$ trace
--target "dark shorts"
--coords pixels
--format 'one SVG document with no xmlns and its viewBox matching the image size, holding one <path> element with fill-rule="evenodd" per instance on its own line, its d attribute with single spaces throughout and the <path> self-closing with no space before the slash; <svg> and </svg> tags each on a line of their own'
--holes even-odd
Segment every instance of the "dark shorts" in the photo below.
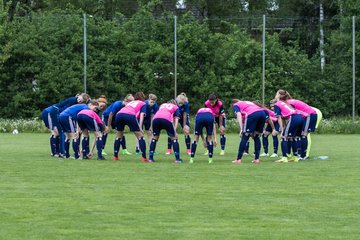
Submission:
<svg viewBox="0 0 360 240">
<path fill-rule="evenodd" d="M 102 116 L 102 120 L 105 125 L 106 126 L 108 126 L 109 128 L 108 123 L 109 116 Z M 112 129 L 115 129 L 116 128 L 115 123 L 115 116 L 116 118 L 115 114 L 112 119 L 111 126 Z"/>
<path fill-rule="evenodd" d="M 220 127 L 220 118 L 219 117 L 215 117 L 215 121 L 216 121 L 218 127 Z M 226 127 L 226 119 L 224 116 L 223 119 L 222 125 L 225 129 Z"/>
<path fill-rule="evenodd" d="M 143 125 L 146 131 L 149 131 L 151 126 L 151 119 L 144 119 Z"/>
<path fill-rule="evenodd" d="M 265 111 L 258 111 L 251 114 L 246 117 L 245 118 L 243 129 L 243 132 L 248 133 L 254 133 L 255 131 L 261 133 L 263 132 L 264 127 L 266 120 L 266 116 L 264 112 Z"/>
<path fill-rule="evenodd" d="M 179 117 L 179 124 L 180 124 L 183 129 L 184 127 L 183 121 L 184 122 L 183 117 L 182 116 L 180 119 Z M 186 125 L 190 127 L 190 122 L 189 115 L 187 115 L 186 118 Z"/>
<path fill-rule="evenodd" d="M 211 135 L 213 134 L 214 120 L 214 116 L 210 113 L 198 113 L 195 120 L 195 129 L 194 131 L 195 135 L 202 135 L 202 132 L 203 128 L 206 128 L 206 131 L 207 135 Z"/>
<path fill-rule="evenodd" d="M 117 131 L 123 131 L 126 124 L 129 128 L 132 132 L 140 131 L 140 128 L 139 123 L 136 117 L 133 115 L 123 113 L 119 113 L 117 114 L 116 115 L 115 122 L 115 126 Z"/>
<path fill-rule="evenodd" d="M 88 129 L 86 130 L 97 132 L 102 130 L 103 126 L 103 124 L 99 123 L 97 123 L 95 119 L 90 117 L 90 116 L 83 114 L 79 114 L 78 117 L 78 124 L 81 130 L 83 130 Z"/>
<path fill-rule="evenodd" d="M 42 119 L 46 127 L 51 130 L 58 129 L 60 132 L 61 130 L 61 126 L 59 122 L 59 112 L 56 108 L 51 106 L 43 110 L 42 115 Z"/>
<path fill-rule="evenodd" d="M 176 135 L 174 127 L 172 122 L 169 121 L 165 119 L 161 118 L 157 118 L 155 119 L 154 119 L 152 124 L 153 134 L 155 136 L 159 136 L 162 129 L 165 129 L 167 132 L 168 136 L 172 137 Z"/>
<path fill-rule="evenodd" d="M 73 120 L 71 116 L 69 116 L 63 115 L 65 116 L 60 116 L 59 119 L 61 126 L 64 132 L 69 133 L 75 133 L 76 131 L 77 124 L 76 120 Z"/>
<path fill-rule="evenodd" d="M 287 137 L 292 137 L 301 136 L 302 126 L 303 126 L 304 118 L 299 114 L 295 114 L 293 115 L 292 115 L 286 125 L 282 136 Z"/>
<path fill-rule="evenodd" d="M 275 130 L 279 132 L 280 130 L 280 123 L 279 125 L 278 121 L 274 122 L 274 124 Z M 265 130 L 267 132 L 272 132 L 272 129 L 270 124 L 268 124 Z"/>
<path fill-rule="evenodd" d="M 317 120 L 317 114 L 312 114 L 308 115 L 305 119 L 302 130 L 304 132 L 310 132 L 310 133 L 315 131 Z"/>
</svg>

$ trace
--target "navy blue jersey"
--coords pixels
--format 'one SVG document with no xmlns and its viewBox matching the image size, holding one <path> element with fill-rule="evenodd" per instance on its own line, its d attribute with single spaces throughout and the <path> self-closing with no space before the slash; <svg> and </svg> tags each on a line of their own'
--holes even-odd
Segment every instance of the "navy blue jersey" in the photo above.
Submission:
<svg viewBox="0 0 360 240">
<path fill-rule="evenodd" d="M 57 108 L 58 109 L 60 113 L 69 107 L 78 103 L 77 101 L 77 97 L 72 97 L 68 98 L 58 103 L 53 105 L 53 107 Z"/>
<path fill-rule="evenodd" d="M 188 114 L 190 113 L 190 109 L 189 104 L 190 103 L 186 102 L 181 106 L 179 106 L 179 111 L 182 119 L 183 115 L 184 112 Z"/>
<path fill-rule="evenodd" d="M 274 108 L 274 113 L 275 117 L 280 116 L 281 116 L 281 111 L 280 107 L 275 105 Z"/>
<path fill-rule="evenodd" d="M 121 110 L 120 109 L 124 107 L 123 101 L 119 100 L 120 101 L 117 101 L 113 103 L 109 106 L 106 109 L 103 113 L 102 115 L 106 117 L 108 117 L 112 111 L 113 115 L 116 115 L 117 112 Z"/>
<path fill-rule="evenodd" d="M 144 119 L 145 120 L 151 120 L 151 115 L 155 114 L 159 109 L 159 107 L 157 103 L 156 103 L 152 106 L 149 105 L 149 101 L 147 100 L 145 101 L 146 105 L 146 115 Z"/>
<path fill-rule="evenodd" d="M 60 112 L 60 117 L 65 116 L 71 116 L 73 120 L 77 120 L 77 114 L 82 110 L 89 109 L 88 105 L 86 104 L 76 104 L 66 109 L 61 113 Z"/>
<path fill-rule="evenodd" d="M 239 112 L 241 113 L 240 108 L 238 106 L 234 105 L 233 104 L 233 109 L 235 114 Z"/>
</svg>

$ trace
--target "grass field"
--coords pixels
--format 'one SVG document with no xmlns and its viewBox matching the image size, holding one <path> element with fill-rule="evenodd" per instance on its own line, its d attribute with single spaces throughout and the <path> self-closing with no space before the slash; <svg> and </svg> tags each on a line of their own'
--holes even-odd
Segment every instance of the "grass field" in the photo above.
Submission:
<svg viewBox="0 0 360 240">
<path fill-rule="evenodd" d="M 164 134 L 158 145 L 156 163 L 150 164 L 140 163 L 140 156 L 121 157 L 122 161 L 70 160 L 57 159 L 49 157 L 48 134 L 0 134 L 0 239 L 174 239 L 359 239 L 360 233 L 359 223 L 360 195 L 360 147 L 360 135 L 314 135 L 312 156 L 329 155 L 329 160 L 309 160 L 301 163 L 275 164 L 271 158 L 263 158 L 259 165 L 252 164 L 250 155 L 244 158 L 244 164 L 234 165 L 230 162 L 235 158 L 239 142 L 238 135 L 228 135 L 227 154 L 220 157 L 218 147 L 212 164 L 208 164 L 202 147 L 198 147 L 198 152 L 193 165 L 188 163 L 189 157 L 182 154 L 185 164 L 173 164 L 174 157 L 164 155 L 166 144 Z M 128 150 L 134 152 L 134 137 L 127 134 Z M 112 153 L 113 135 L 105 151 Z M 182 152 L 184 152 L 184 141 L 181 135 Z"/>
</svg>

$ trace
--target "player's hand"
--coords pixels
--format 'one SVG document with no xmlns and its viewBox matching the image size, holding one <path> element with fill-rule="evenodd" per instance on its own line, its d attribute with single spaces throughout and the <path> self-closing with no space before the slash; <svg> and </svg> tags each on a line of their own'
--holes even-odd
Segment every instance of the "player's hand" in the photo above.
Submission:
<svg viewBox="0 0 360 240">
<path fill-rule="evenodd" d="M 220 129 L 220 134 L 223 135 L 225 134 L 225 127 L 224 126 L 220 126 L 219 131 Z"/>
<path fill-rule="evenodd" d="M 106 134 L 109 133 L 109 129 L 111 129 L 107 126 L 105 126 L 104 134 L 105 132 Z"/>
<path fill-rule="evenodd" d="M 190 132 L 190 127 L 186 125 L 183 127 L 183 130 L 184 134 L 189 134 Z"/>
<path fill-rule="evenodd" d="M 75 131 L 74 138 L 74 139 L 78 139 L 80 134 L 78 131 L 76 133 Z"/>
<path fill-rule="evenodd" d="M 213 142 L 215 148 L 217 146 L 217 142 L 216 138 Z"/>
<path fill-rule="evenodd" d="M 93 152 L 91 150 L 87 155 L 88 158 L 91 159 L 93 155 Z"/>
<path fill-rule="evenodd" d="M 278 134 L 278 132 L 274 129 L 272 132 L 272 136 L 277 136 Z"/>
</svg>

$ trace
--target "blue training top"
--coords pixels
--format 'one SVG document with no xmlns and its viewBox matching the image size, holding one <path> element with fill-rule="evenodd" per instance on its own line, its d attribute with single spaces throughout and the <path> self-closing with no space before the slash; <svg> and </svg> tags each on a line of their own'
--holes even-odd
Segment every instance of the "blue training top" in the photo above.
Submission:
<svg viewBox="0 0 360 240">
<path fill-rule="evenodd" d="M 108 117 L 109 116 L 111 112 L 112 112 L 115 116 L 117 112 L 124 107 L 123 103 L 124 102 L 120 100 L 118 101 L 117 101 L 113 103 L 108 107 L 106 109 L 102 114 L 104 117 Z"/>
<path fill-rule="evenodd" d="M 68 98 L 56 104 L 52 105 L 54 107 L 59 110 L 60 113 L 69 107 L 78 103 L 77 101 L 77 97 L 71 97 L 69 98 Z"/>
<path fill-rule="evenodd" d="M 185 102 L 184 105 L 180 106 L 182 107 L 179 106 L 180 118 L 183 118 L 183 114 L 184 112 L 188 114 L 190 113 L 190 109 L 189 104 L 188 102 Z"/>
<path fill-rule="evenodd" d="M 147 100 L 145 101 L 146 105 L 146 115 L 144 119 L 144 121 L 150 121 L 151 119 L 151 115 L 156 113 L 159 109 L 159 107 L 157 103 L 156 103 L 152 106 L 149 105 L 149 101 Z"/>
<path fill-rule="evenodd" d="M 60 112 L 60 117 L 69 116 L 71 116 L 73 120 L 77 120 L 77 115 L 81 110 L 90 109 L 87 104 L 76 104 L 66 109 L 61 113 Z"/>
</svg>

